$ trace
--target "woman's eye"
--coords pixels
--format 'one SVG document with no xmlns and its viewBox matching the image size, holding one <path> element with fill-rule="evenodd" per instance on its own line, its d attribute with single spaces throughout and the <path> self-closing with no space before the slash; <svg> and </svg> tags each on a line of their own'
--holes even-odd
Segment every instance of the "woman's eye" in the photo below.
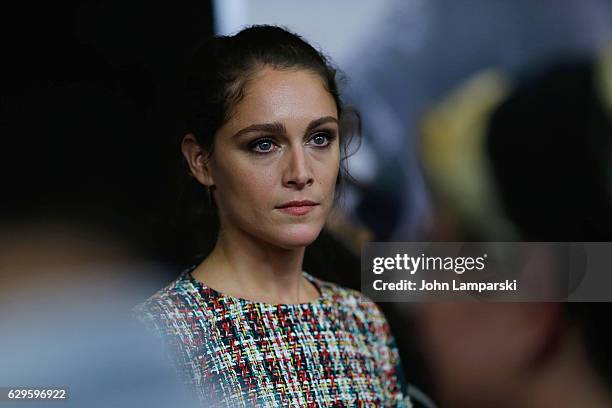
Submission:
<svg viewBox="0 0 612 408">
<path fill-rule="evenodd" d="M 253 151 L 259 153 L 266 153 L 272 151 L 274 148 L 274 142 L 268 139 L 259 139 L 250 144 L 249 148 Z"/>
<path fill-rule="evenodd" d="M 319 147 L 323 147 L 328 145 L 330 143 L 331 139 L 330 135 L 326 133 L 322 132 L 319 132 L 312 136 L 310 140 L 315 145 Z"/>
</svg>

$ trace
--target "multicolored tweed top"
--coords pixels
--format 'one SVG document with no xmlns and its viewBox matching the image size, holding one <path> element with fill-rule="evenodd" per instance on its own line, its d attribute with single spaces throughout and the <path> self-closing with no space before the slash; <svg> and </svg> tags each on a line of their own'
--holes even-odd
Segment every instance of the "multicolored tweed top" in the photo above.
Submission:
<svg viewBox="0 0 612 408">
<path fill-rule="evenodd" d="M 205 406 L 258 407 L 317 407 L 324 406 L 353 407 L 410 407 L 411 403 L 405 392 L 398 352 L 386 320 L 376 305 L 358 292 L 303 274 L 319 289 L 320 297 L 312 302 L 297 304 L 271 304 L 254 302 L 222 294 L 194 279 L 191 274 L 193 267 L 181 273 L 179 277 L 135 309 L 139 318 L 164 339 L 173 352 L 179 374 Z"/>
</svg>

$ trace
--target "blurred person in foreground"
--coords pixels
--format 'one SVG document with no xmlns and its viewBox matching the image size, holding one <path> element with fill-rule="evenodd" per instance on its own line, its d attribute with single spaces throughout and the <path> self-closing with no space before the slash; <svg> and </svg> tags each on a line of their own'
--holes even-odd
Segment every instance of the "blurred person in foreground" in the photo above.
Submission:
<svg viewBox="0 0 612 408">
<path fill-rule="evenodd" d="M 612 60 L 609 53 L 596 62 L 572 63 L 560 65 L 526 79 L 514 91 L 499 73 L 488 71 L 474 78 L 431 113 L 424 122 L 423 158 L 434 195 L 438 198 L 438 221 L 431 229 L 431 238 L 440 240 L 523 241 L 611 241 L 612 229 Z M 551 303 L 431 303 L 421 305 L 419 317 L 423 346 L 435 377 L 442 406 L 456 407 L 612 407 L 612 335 L 607 323 L 610 308 L 608 303 Z"/>
<path fill-rule="evenodd" d="M 131 305 L 153 292 L 154 278 L 160 267 L 150 261 L 146 235 L 147 197 L 158 177 L 140 135 L 145 128 L 140 114 L 113 71 L 97 54 L 80 47 L 74 49 L 62 43 L 56 46 L 56 60 L 42 59 L 38 77 L 28 77 L 25 84 L 15 81 L 14 92 L 3 99 L 0 120 L 2 136 L 0 155 L 3 195 L 0 206 L 0 386 L 17 390 L 66 389 L 66 400 L 8 399 L 8 388 L 0 398 L 0 406 L 123 407 L 187 407 L 191 404 L 170 364 L 162 357 L 161 344 L 151 338 L 130 314 Z"/>
</svg>

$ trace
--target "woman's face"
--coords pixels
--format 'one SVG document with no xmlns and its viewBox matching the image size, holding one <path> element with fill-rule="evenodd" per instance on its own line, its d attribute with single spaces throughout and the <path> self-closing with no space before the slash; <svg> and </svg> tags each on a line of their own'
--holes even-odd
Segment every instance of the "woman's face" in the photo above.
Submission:
<svg viewBox="0 0 612 408">
<path fill-rule="evenodd" d="M 283 248 L 293 248 L 310 244 L 316 239 L 332 206 L 340 159 L 337 107 L 331 94 L 326 90 L 320 76 L 305 70 L 278 70 L 263 67 L 246 86 L 244 98 L 237 104 L 229 121 L 215 134 L 215 148 L 208 164 L 210 180 L 215 186 L 214 192 L 223 231 L 243 233 Z"/>
</svg>

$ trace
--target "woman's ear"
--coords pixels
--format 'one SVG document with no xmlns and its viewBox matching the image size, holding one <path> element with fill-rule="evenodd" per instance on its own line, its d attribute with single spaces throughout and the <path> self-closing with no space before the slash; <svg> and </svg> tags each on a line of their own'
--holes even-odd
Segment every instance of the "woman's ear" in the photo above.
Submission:
<svg viewBox="0 0 612 408">
<path fill-rule="evenodd" d="M 209 187 L 215 185 L 210 166 L 208 153 L 198 142 L 193 134 L 190 133 L 185 135 L 181 144 L 181 150 L 189 167 L 192 176 L 193 176 L 202 184 Z"/>
</svg>

